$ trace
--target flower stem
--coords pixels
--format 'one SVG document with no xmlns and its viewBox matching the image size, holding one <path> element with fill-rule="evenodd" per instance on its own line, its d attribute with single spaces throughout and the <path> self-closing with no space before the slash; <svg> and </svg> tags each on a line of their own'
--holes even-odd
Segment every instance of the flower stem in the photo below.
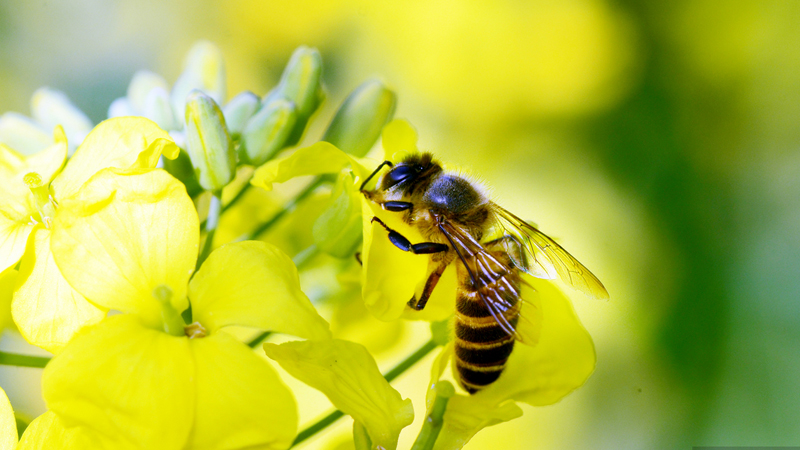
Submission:
<svg viewBox="0 0 800 450">
<path fill-rule="evenodd" d="M 206 232 L 206 238 L 202 249 L 197 259 L 196 270 L 200 268 L 202 264 L 209 255 L 211 253 L 214 235 L 217 228 L 221 211 L 221 192 L 213 192 L 209 206 L 208 217 L 205 224 Z"/>
<path fill-rule="evenodd" d="M 49 357 L 45 357 L 26 355 L 17 354 L 4 352 L 0 352 L 0 365 L 5 365 L 23 367 L 44 368 L 51 358 Z"/>
<path fill-rule="evenodd" d="M 431 450 L 435 443 L 442 428 L 444 422 L 443 417 L 450 397 L 454 396 L 454 388 L 449 382 L 445 381 L 436 384 L 436 395 L 433 406 L 430 413 L 425 420 L 418 436 L 410 450 Z"/>
<path fill-rule="evenodd" d="M 430 340 L 383 376 L 389 383 L 418 362 L 434 349 L 438 346 L 433 340 Z M 335 422 L 344 415 L 343 411 L 335 410 L 322 419 L 303 430 L 297 436 L 290 447 L 294 447 Z"/>
<path fill-rule="evenodd" d="M 322 175 L 324 176 L 319 176 L 294 198 L 290 200 L 286 206 L 267 221 L 262 224 L 252 232 L 239 238 L 238 240 L 253 240 L 276 224 L 283 216 L 292 211 L 293 211 L 296 206 L 316 190 L 316 188 L 329 180 L 329 177 Z"/>
</svg>

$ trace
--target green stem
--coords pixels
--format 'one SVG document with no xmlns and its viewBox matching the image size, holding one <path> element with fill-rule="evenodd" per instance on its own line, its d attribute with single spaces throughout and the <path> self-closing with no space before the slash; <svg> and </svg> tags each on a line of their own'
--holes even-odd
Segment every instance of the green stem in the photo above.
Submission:
<svg viewBox="0 0 800 450">
<path fill-rule="evenodd" d="M 231 200 L 226 204 L 222 207 L 221 212 L 223 213 L 236 204 L 240 200 L 244 197 L 244 195 L 250 188 L 252 186 L 248 180 L 245 184 Z"/>
<path fill-rule="evenodd" d="M 383 376 L 389 383 L 418 362 L 438 346 L 433 340 L 430 340 Z M 335 422 L 344 415 L 343 411 L 335 410 L 319 421 L 313 424 L 299 433 L 293 442 L 290 448 L 294 447 Z"/>
<path fill-rule="evenodd" d="M 213 242 L 213 238 L 219 222 L 219 218 L 221 211 L 221 192 L 213 192 L 209 206 L 208 217 L 205 224 L 206 234 L 205 242 L 197 260 L 196 268 L 195 270 L 199 269 L 211 252 Z"/>
<path fill-rule="evenodd" d="M 268 336 L 272 334 L 272 332 L 270 331 L 265 331 L 260 334 L 249 342 L 247 344 L 250 348 L 254 348 L 259 344 L 265 340 Z"/>
<path fill-rule="evenodd" d="M 293 258 L 293 262 L 298 269 L 299 270 L 303 266 L 308 263 L 316 257 L 320 252 L 319 248 L 313 244 L 296 254 Z"/>
<path fill-rule="evenodd" d="M 316 188 L 329 180 L 329 177 L 322 175 L 324 176 L 319 176 L 294 198 L 281 210 L 266 222 L 262 224 L 252 232 L 249 234 L 239 238 L 238 240 L 253 240 L 276 224 L 283 216 L 292 211 L 293 211 L 296 206 L 316 190 Z"/>
<path fill-rule="evenodd" d="M 0 365 L 5 365 L 23 367 L 44 368 L 50 360 L 50 357 L 45 357 L 25 355 L 4 352 L 0 352 Z"/>
<path fill-rule="evenodd" d="M 449 399 L 453 394 L 451 385 L 450 392 L 443 394 L 437 391 L 437 395 L 430 413 L 425 420 L 418 436 L 410 450 L 432 450 L 444 423 L 443 418 Z"/>
</svg>

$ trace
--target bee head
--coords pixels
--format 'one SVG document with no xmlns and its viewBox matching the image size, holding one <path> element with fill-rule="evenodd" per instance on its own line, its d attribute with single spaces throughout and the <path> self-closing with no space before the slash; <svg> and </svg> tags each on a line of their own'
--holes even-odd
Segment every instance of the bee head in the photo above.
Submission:
<svg viewBox="0 0 800 450">
<path fill-rule="evenodd" d="M 398 185 L 404 185 L 409 186 L 413 185 L 416 181 L 420 181 L 442 171 L 441 166 L 434 161 L 430 153 L 410 154 L 399 163 L 395 164 L 391 170 L 384 175 L 381 184 L 381 188 L 388 189 Z"/>
</svg>

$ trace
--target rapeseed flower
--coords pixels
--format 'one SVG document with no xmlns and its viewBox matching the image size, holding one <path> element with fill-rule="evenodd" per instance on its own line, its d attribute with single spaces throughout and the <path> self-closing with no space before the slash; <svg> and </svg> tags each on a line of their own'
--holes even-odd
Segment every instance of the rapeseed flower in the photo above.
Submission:
<svg viewBox="0 0 800 450">
<path fill-rule="evenodd" d="M 116 118 L 101 123 L 89 134 L 76 152 L 64 166 L 67 155 L 67 139 L 61 127 L 55 127 L 54 144 L 40 153 L 24 157 L 8 147 L 0 145 L 0 173 L 4 181 L 0 187 L 0 272 L 21 261 L 12 303 L 12 315 L 23 337 L 30 342 L 51 352 L 58 352 L 78 329 L 87 324 L 99 321 L 106 313 L 105 309 L 89 302 L 65 281 L 53 259 L 51 251 L 51 235 L 59 226 L 59 216 L 80 205 L 73 200 L 81 194 L 82 185 L 100 170 L 111 167 L 123 169 L 154 167 L 162 153 L 173 159 L 179 150 L 166 133 L 149 120 L 141 118 Z"/>
<path fill-rule="evenodd" d="M 234 326 L 276 331 L 311 339 L 329 339 L 328 324 L 317 314 L 307 297 L 301 292 L 296 269 L 286 254 L 263 242 L 240 242 L 217 248 L 193 276 L 199 245 L 199 225 L 194 206 L 183 185 L 162 170 L 141 169 L 125 171 L 107 169 L 94 176 L 70 202 L 72 208 L 60 215 L 52 239 L 54 258 L 70 285 L 96 305 L 124 312 L 85 328 L 47 365 L 43 377 L 43 394 L 49 408 L 68 430 L 78 426 L 99 443 L 95 448 L 204 449 L 287 448 L 296 434 L 297 414 L 294 398 L 275 371 L 224 329 Z M 191 300 L 191 324 L 184 321 Z M 53 439 L 49 433 L 42 432 L 41 439 Z"/>
</svg>

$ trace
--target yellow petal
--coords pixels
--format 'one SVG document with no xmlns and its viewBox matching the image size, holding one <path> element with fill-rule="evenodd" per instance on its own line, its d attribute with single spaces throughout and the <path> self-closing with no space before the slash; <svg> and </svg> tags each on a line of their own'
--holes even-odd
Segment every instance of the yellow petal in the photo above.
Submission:
<svg viewBox="0 0 800 450">
<path fill-rule="evenodd" d="M 145 328 L 134 315 L 123 314 L 110 317 L 98 324 L 79 333 L 65 349 L 48 364 L 43 373 L 43 395 L 50 409 L 61 418 L 67 427 L 82 426 L 123 448 L 132 447 L 146 449 L 182 449 L 191 431 L 194 408 L 195 368 L 188 339 Z"/>
<path fill-rule="evenodd" d="M 450 398 L 444 415 L 442 428 L 433 448 L 437 450 L 459 450 L 481 429 L 517 418 L 523 415 L 523 411 L 511 400 L 498 405 L 486 401 L 482 402 L 463 395 L 457 395 Z"/>
<path fill-rule="evenodd" d="M 578 319 L 568 298 L 550 282 L 526 276 L 525 280 L 539 293 L 541 308 L 541 330 L 538 343 L 534 346 L 516 344 L 501 377 L 488 388 L 472 397 L 501 402 L 506 399 L 512 399 L 536 406 L 553 404 L 583 384 L 593 372 L 595 365 L 595 354 L 593 341 Z M 524 286 L 522 292 L 523 298 L 533 298 L 530 287 Z"/>
<path fill-rule="evenodd" d="M 25 168 L 24 173 L 35 172 L 39 175 L 45 184 L 50 183 L 56 174 L 64 164 L 66 160 L 68 150 L 67 139 L 63 129 L 58 125 L 54 131 L 54 143 L 43 150 L 33 155 L 29 156 L 25 159 Z"/>
<path fill-rule="evenodd" d="M 24 155 L 32 155 L 44 149 L 52 144 L 51 137 L 48 130 L 46 130 L 40 125 L 28 117 L 14 112 L 8 112 L 0 116 L 0 141 Z"/>
<path fill-rule="evenodd" d="M 410 227 L 402 221 L 400 214 L 387 214 L 372 202 L 364 200 L 362 204 L 363 229 L 364 241 L 362 249 L 362 295 L 367 309 L 376 317 L 385 321 L 397 319 L 402 315 L 407 303 L 414 294 L 416 285 L 424 278 L 429 257 L 401 251 L 389 241 L 387 231 L 377 223 L 370 223 L 373 216 L 379 215 L 386 225 L 402 234 L 412 242 L 423 242 L 422 237 L 418 230 Z M 435 292 L 443 291 L 440 286 Z"/>
<path fill-rule="evenodd" d="M 16 212 L 4 210 L 2 202 L 5 200 L 2 190 L 0 190 L 0 271 L 12 266 L 17 263 L 25 251 L 29 236 L 34 227 L 33 225 L 24 220 L 24 215 L 21 219 Z"/>
<path fill-rule="evenodd" d="M 0 450 L 13 450 L 17 443 L 17 428 L 14 413 L 8 398 L 2 388 L 0 388 Z"/>
<path fill-rule="evenodd" d="M 176 158 L 180 150 L 166 132 L 161 129 L 152 121 L 139 117 L 122 117 L 109 119 L 97 125 L 87 137 L 51 185 L 58 201 L 62 200 L 76 193 L 83 184 L 98 171 L 107 168 L 127 169 L 132 168 L 154 168 L 161 153 L 171 159 Z"/>
<path fill-rule="evenodd" d="M 161 306 L 154 296 L 154 289 L 165 286 L 171 290 L 173 307 L 179 312 L 186 308 L 186 287 L 197 258 L 199 235 L 198 218 L 192 202 L 186 193 L 185 186 L 162 170 L 138 170 L 125 175 L 110 169 L 99 173 L 83 186 L 79 194 L 60 203 L 53 224 L 53 234 L 51 246 L 57 264 L 70 284 L 92 302 L 111 309 L 140 314 L 149 324 L 160 323 Z"/>
<path fill-rule="evenodd" d="M 395 161 L 402 159 L 402 154 L 412 153 L 417 151 L 417 143 L 418 137 L 416 131 L 410 123 L 402 119 L 395 119 L 384 127 L 382 134 L 382 145 L 384 149 L 386 160 Z"/>
<path fill-rule="evenodd" d="M 366 428 L 373 443 L 389 450 L 395 449 L 400 431 L 413 422 L 413 408 L 409 399 L 403 400 L 399 393 L 391 387 L 381 374 L 373 358 L 362 345 L 340 340 L 289 342 L 280 345 L 264 344 L 265 352 L 295 378 L 324 393 L 338 409 L 351 416 Z"/>
<path fill-rule="evenodd" d="M 22 260 L 15 287 L 15 292 L 11 310 L 19 331 L 28 342 L 57 354 L 79 329 L 86 325 L 99 322 L 107 312 L 90 303 L 67 283 L 56 265 L 50 250 L 51 231 L 38 226 L 30 243 L 29 248 Z"/>
<path fill-rule="evenodd" d="M 285 158 L 271 160 L 256 170 L 251 181 L 253 185 L 269 190 L 273 190 L 273 183 L 281 183 L 295 177 L 307 175 L 316 175 L 328 173 L 336 173 L 354 161 L 351 157 L 328 142 L 320 141 L 308 147 L 298 149 L 291 155 Z"/>
<path fill-rule="evenodd" d="M 14 268 L 9 268 L 0 273 L 0 332 L 6 328 L 13 325 L 11 318 L 11 304 L 14 288 L 18 274 L 18 273 Z"/>
<path fill-rule="evenodd" d="M 96 436 L 90 435 L 84 427 L 74 427 L 66 428 L 60 418 L 51 411 L 47 411 L 29 424 L 22 436 L 16 450 L 48 450 L 52 449 L 67 450 L 83 450 L 88 449 L 97 450 L 106 449 L 123 450 L 132 448 L 128 446 L 122 448 L 111 443 L 104 443 Z"/>
<path fill-rule="evenodd" d="M 220 333 L 207 338 L 190 340 L 190 344 L 196 367 L 195 385 L 197 390 L 195 420 L 191 435 L 185 448 L 193 450 L 284 449 L 289 447 L 297 432 L 298 418 L 297 408 L 293 395 L 270 365 L 246 346 L 224 333 Z"/>
<path fill-rule="evenodd" d="M 290 258 L 271 244 L 258 241 L 247 241 L 222 246 L 211 254 L 190 282 L 189 293 L 192 303 L 193 318 L 211 331 L 230 325 L 246 326 L 289 334 L 310 339 L 322 339 L 330 337 L 329 325 L 320 317 L 306 295 L 301 291 L 297 270 Z"/>
</svg>

